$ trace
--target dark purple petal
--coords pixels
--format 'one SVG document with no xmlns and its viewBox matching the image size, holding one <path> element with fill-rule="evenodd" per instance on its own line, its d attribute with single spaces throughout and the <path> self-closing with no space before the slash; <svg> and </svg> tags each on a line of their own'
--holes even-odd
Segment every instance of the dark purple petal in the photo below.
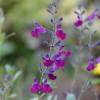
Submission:
<svg viewBox="0 0 100 100">
<path fill-rule="evenodd" d="M 43 63 L 45 67 L 49 67 L 53 65 L 54 61 L 52 58 L 50 58 L 48 54 L 47 55 L 46 54 L 44 58 L 43 56 Z"/>
<path fill-rule="evenodd" d="M 30 91 L 31 89 L 31 92 L 35 94 L 39 92 L 40 90 L 40 85 L 39 84 L 35 84 L 31 87 Z"/>
<path fill-rule="evenodd" d="M 63 40 L 67 39 L 66 38 L 66 33 L 63 32 L 61 25 L 59 25 L 58 24 L 57 29 L 55 33 L 58 38 L 58 39 Z"/>
<path fill-rule="evenodd" d="M 49 79 L 54 80 L 56 79 L 56 75 L 55 77 L 54 75 L 50 73 L 51 74 L 48 74 Z"/>
<path fill-rule="evenodd" d="M 65 51 L 62 51 L 61 54 L 65 56 L 66 57 L 67 57 L 71 56 L 72 52 L 69 50 Z"/>
<path fill-rule="evenodd" d="M 38 33 L 34 30 L 31 31 L 32 37 L 38 38 L 36 37 L 39 37 L 39 33 Z"/>
<path fill-rule="evenodd" d="M 50 85 L 46 83 L 43 83 L 41 86 L 41 91 L 44 93 L 51 93 L 52 91 L 52 89 Z"/>
<path fill-rule="evenodd" d="M 61 40 L 65 40 L 66 38 L 66 34 L 61 30 L 57 30 L 56 32 L 56 36 Z"/>
<path fill-rule="evenodd" d="M 55 64 L 58 68 L 64 69 L 65 61 L 63 60 L 57 60 L 56 59 Z"/>
<path fill-rule="evenodd" d="M 34 79 L 34 84 L 32 85 L 30 89 L 32 93 L 34 93 L 35 94 L 39 92 L 41 87 L 39 83 L 38 82 L 37 78 Z"/>
<path fill-rule="evenodd" d="M 61 56 L 61 55 L 58 51 L 57 54 L 54 55 L 53 59 L 55 60 L 60 58 Z"/>
<path fill-rule="evenodd" d="M 68 49 L 65 53 L 66 58 L 67 57 L 71 56 L 72 52 L 69 50 Z"/>
<path fill-rule="evenodd" d="M 49 67 L 53 65 L 54 61 L 50 59 L 47 59 L 43 61 L 44 66 Z"/>
<path fill-rule="evenodd" d="M 90 64 L 87 66 L 87 70 L 90 71 L 94 70 L 95 66 L 94 64 Z"/>
<path fill-rule="evenodd" d="M 87 67 L 87 70 L 90 71 L 94 70 L 95 66 L 95 61 L 92 55 L 89 59 Z"/>
<path fill-rule="evenodd" d="M 82 26 L 83 22 L 81 19 L 79 19 L 73 24 L 77 27 L 78 27 Z"/>
</svg>

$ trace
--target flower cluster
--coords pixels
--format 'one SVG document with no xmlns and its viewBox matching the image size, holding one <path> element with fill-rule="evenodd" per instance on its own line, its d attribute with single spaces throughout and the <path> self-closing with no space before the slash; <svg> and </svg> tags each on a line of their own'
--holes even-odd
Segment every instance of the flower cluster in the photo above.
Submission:
<svg viewBox="0 0 100 100">
<path fill-rule="evenodd" d="M 66 63 L 66 61 L 71 55 L 71 51 L 69 50 L 65 50 L 63 42 L 66 38 L 67 40 L 67 35 L 63 30 L 61 24 L 62 19 L 61 17 L 57 23 L 56 23 L 52 21 L 51 23 L 53 23 L 54 29 L 54 31 L 53 29 L 51 36 L 52 34 L 53 39 L 51 39 L 51 42 L 49 46 L 49 51 L 45 54 L 42 56 L 41 66 L 42 64 L 41 69 L 42 69 L 41 74 L 42 74 L 40 82 L 39 82 L 37 78 L 34 79 L 34 82 L 31 87 L 31 92 L 35 94 L 40 93 L 50 93 L 52 92 L 52 88 L 48 82 L 48 80 L 52 80 L 53 81 L 57 79 L 57 75 L 56 77 L 55 72 L 59 69 L 64 70 L 64 67 Z M 32 37 L 34 38 L 38 38 L 42 35 L 47 33 L 48 31 L 49 33 L 49 30 L 45 28 L 37 22 L 34 23 L 34 28 L 31 32 Z"/>
<path fill-rule="evenodd" d="M 77 11 L 74 12 L 77 14 L 77 19 L 74 24 L 76 27 L 80 27 L 86 23 L 89 22 L 93 22 L 96 18 L 99 19 L 100 19 L 99 10 L 97 9 L 95 9 L 90 15 L 85 18 L 82 17 L 85 12 L 85 11 L 84 9 L 81 13 Z"/>
<path fill-rule="evenodd" d="M 74 23 L 74 26 L 77 28 L 81 28 L 81 31 L 80 36 L 82 32 L 84 32 L 85 29 L 88 29 L 89 32 L 89 40 L 88 44 L 89 48 L 89 54 L 90 52 L 89 56 L 89 60 L 86 68 L 88 72 L 89 71 L 93 71 L 95 68 L 97 63 L 98 64 L 98 62 L 96 62 L 96 59 L 94 59 L 93 54 L 91 52 L 93 47 L 97 46 L 99 46 L 100 44 L 100 42 L 96 42 L 94 45 L 94 46 L 92 46 L 93 44 L 92 43 L 92 36 L 95 32 L 94 30 L 93 34 L 89 28 L 88 28 L 88 24 L 91 23 L 92 24 L 93 23 L 95 19 L 100 19 L 99 16 L 100 18 L 99 11 L 100 10 L 96 9 L 89 15 L 84 18 L 83 17 L 84 13 L 85 15 L 85 10 L 81 8 L 78 9 L 80 10 L 75 11 L 76 16 L 77 14 L 77 19 Z"/>
<path fill-rule="evenodd" d="M 33 29 L 31 33 L 33 37 L 39 38 L 38 37 L 42 34 L 47 32 L 47 31 L 44 27 L 39 24 L 40 23 L 35 22 L 34 25 L 35 28 Z"/>
<path fill-rule="evenodd" d="M 93 70 L 97 69 L 97 67 L 100 63 L 100 57 L 98 57 L 95 59 L 92 57 L 91 57 L 88 62 L 87 69 L 89 71 L 95 71 Z"/>
<path fill-rule="evenodd" d="M 87 66 L 87 70 L 90 71 L 94 69 L 95 67 L 95 62 L 92 56 L 90 59 L 89 57 L 88 65 Z"/>
<path fill-rule="evenodd" d="M 35 38 L 39 38 L 41 36 L 47 34 L 45 33 L 50 33 L 51 39 L 50 44 L 47 40 L 47 42 L 49 49 L 44 55 L 42 55 L 40 64 L 39 69 L 40 67 L 41 76 L 40 80 L 36 78 L 34 78 L 34 80 L 33 84 L 32 84 L 30 89 L 33 94 L 45 93 L 47 94 L 52 92 L 53 91 L 53 87 L 51 85 L 49 81 L 55 82 L 56 78 L 57 80 L 57 75 L 56 77 L 55 72 L 60 69 L 60 70 L 64 70 L 67 60 L 71 55 L 73 53 L 69 50 L 66 50 L 64 44 L 64 40 L 66 40 L 68 38 L 67 33 L 64 32 L 62 28 L 62 24 L 61 23 L 63 19 L 62 18 L 62 17 L 57 20 L 55 19 L 54 12 L 53 13 L 53 19 L 52 17 L 51 22 L 53 25 L 53 30 L 50 30 L 46 28 L 37 22 L 34 23 L 34 27 L 32 31 L 31 32 L 32 37 Z M 82 31 L 84 34 L 84 30 L 87 29 L 89 32 L 88 37 L 89 35 L 88 44 L 87 42 L 89 53 L 89 60 L 86 66 L 86 70 L 88 71 L 92 71 L 97 69 L 98 65 L 100 70 L 100 57 L 94 59 L 94 57 L 92 53 L 92 48 L 99 45 L 100 47 L 100 42 L 92 43 L 92 35 L 96 32 L 94 31 L 93 33 L 91 32 L 89 27 L 88 27 L 90 23 L 92 24 L 95 19 L 100 19 L 100 15 L 99 14 L 98 9 L 96 9 L 88 16 L 84 18 L 83 17 L 83 16 L 85 12 L 84 10 L 80 10 L 79 8 L 79 11 L 75 11 L 77 18 L 75 22 L 74 21 L 74 25 L 76 28 L 80 28 L 79 45 L 79 51 L 81 51 L 82 48 L 80 47 L 85 46 L 81 43 L 83 42 L 81 37 L 83 36 Z M 79 56 L 81 60 L 81 56 L 80 54 L 81 52 L 79 52 Z M 81 62 L 80 60 L 79 65 L 80 67 Z M 51 11 L 48 12 L 52 12 L 52 9 Z"/>
<path fill-rule="evenodd" d="M 43 93 L 51 93 L 52 92 L 52 88 L 51 87 L 47 82 L 47 80 L 46 80 L 42 83 L 40 84 L 37 79 L 34 79 L 34 83 L 31 87 L 31 92 L 35 94 L 36 93 L 42 92 Z"/>
</svg>

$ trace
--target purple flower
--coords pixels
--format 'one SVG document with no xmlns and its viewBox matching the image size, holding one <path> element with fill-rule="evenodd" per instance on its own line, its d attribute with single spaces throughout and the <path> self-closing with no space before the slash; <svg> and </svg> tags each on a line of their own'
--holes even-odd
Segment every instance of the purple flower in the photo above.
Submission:
<svg viewBox="0 0 100 100">
<path fill-rule="evenodd" d="M 49 67 L 53 65 L 54 62 L 53 59 L 50 58 L 49 55 L 46 55 L 43 59 L 43 63 L 45 67 Z"/>
<path fill-rule="evenodd" d="M 37 94 L 40 90 L 41 87 L 40 84 L 39 84 L 37 79 L 34 79 L 34 83 L 31 87 L 30 89 L 32 93 Z"/>
<path fill-rule="evenodd" d="M 34 79 L 34 84 L 31 86 L 30 91 L 31 89 L 31 93 L 36 94 L 40 92 L 45 93 L 51 93 L 52 92 L 52 88 L 51 87 L 47 82 L 47 80 L 46 80 L 42 83 L 40 85 L 37 79 Z"/>
<path fill-rule="evenodd" d="M 64 50 L 59 53 L 65 56 L 66 57 L 67 57 L 71 56 L 72 52 L 69 50 L 64 51 Z"/>
<path fill-rule="evenodd" d="M 69 50 L 68 49 L 65 53 L 66 58 L 67 57 L 71 56 L 72 52 Z"/>
<path fill-rule="evenodd" d="M 57 28 L 55 33 L 58 38 L 58 39 L 63 40 L 67 39 L 66 38 L 66 33 L 63 32 L 61 25 L 57 25 Z"/>
<path fill-rule="evenodd" d="M 83 20 L 79 19 L 73 24 L 77 27 L 78 27 L 82 26 L 83 22 Z"/>
<path fill-rule="evenodd" d="M 94 20 L 97 15 L 97 13 L 98 9 L 96 9 L 88 16 L 87 20 L 90 21 Z"/>
<path fill-rule="evenodd" d="M 63 70 L 65 65 L 65 60 L 60 59 L 55 61 L 55 65 L 59 68 Z"/>
<path fill-rule="evenodd" d="M 62 58 L 70 57 L 72 53 L 71 50 L 64 50 L 64 46 L 62 46 L 59 48 L 58 55 L 64 57 Z"/>
<path fill-rule="evenodd" d="M 90 71 L 94 70 L 95 66 L 94 63 L 89 63 L 87 67 L 87 70 Z"/>
<path fill-rule="evenodd" d="M 35 26 L 33 30 L 31 32 L 32 36 L 36 38 L 40 36 L 42 33 L 46 33 L 47 31 L 44 27 L 39 24 L 40 23 L 35 22 Z"/>
<path fill-rule="evenodd" d="M 47 82 L 47 81 L 41 84 L 41 92 L 44 93 L 51 93 L 52 92 L 52 88 L 51 87 Z"/>
<path fill-rule="evenodd" d="M 56 76 L 54 74 L 50 73 L 48 75 L 49 79 L 54 80 L 56 80 Z"/>
<path fill-rule="evenodd" d="M 64 69 L 66 58 L 67 58 L 71 55 L 71 51 L 69 50 L 64 50 L 64 46 L 61 46 L 57 52 L 54 56 L 53 58 L 54 60 L 54 64 L 56 67 L 57 68 Z"/>
<path fill-rule="evenodd" d="M 87 70 L 90 71 L 94 70 L 95 66 L 95 63 L 93 58 L 91 57 L 89 60 L 89 62 L 87 66 Z"/>
<path fill-rule="evenodd" d="M 43 63 L 45 65 L 43 66 L 49 67 L 53 65 L 53 61 L 50 59 L 45 59 Z"/>
</svg>

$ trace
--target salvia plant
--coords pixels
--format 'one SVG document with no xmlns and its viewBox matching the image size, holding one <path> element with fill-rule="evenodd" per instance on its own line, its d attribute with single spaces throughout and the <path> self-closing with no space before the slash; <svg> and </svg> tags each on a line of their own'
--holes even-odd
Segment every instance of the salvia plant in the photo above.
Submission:
<svg viewBox="0 0 100 100">
<path fill-rule="evenodd" d="M 47 36 L 45 41 L 43 41 L 44 45 L 45 45 L 48 47 L 47 51 L 44 52 L 46 53 L 40 54 L 41 60 L 38 67 L 41 76 L 40 78 L 36 77 L 33 78 L 33 82 L 31 86 L 30 87 L 30 92 L 35 95 L 31 100 L 40 100 L 43 96 L 48 95 L 47 100 L 56 100 L 58 99 L 58 95 L 53 96 L 52 93 L 53 91 L 56 87 L 56 81 L 59 76 L 58 77 L 55 73 L 59 70 L 65 71 L 65 65 L 67 65 L 67 61 L 72 58 L 74 59 L 73 56 L 74 54 L 72 50 L 70 49 L 66 49 L 65 44 L 64 44 L 66 40 L 68 40 L 69 37 L 67 32 L 65 32 L 62 26 L 63 17 L 57 17 L 59 5 L 59 0 L 53 0 L 53 2 L 48 6 L 47 10 L 50 15 L 51 19 L 50 20 L 52 28 L 53 29 L 48 29 L 43 26 L 37 21 L 34 20 L 34 27 L 31 32 L 31 36 L 34 38 L 39 39 L 39 38 Z M 88 60 L 86 60 L 86 64 L 85 69 L 88 74 L 95 73 L 95 72 L 99 74 L 100 74 L 100 56 L 96 57 L 95 56 L 93 53 L 94 48 L 98 46 L 100 46 L 100 40 L 98 40 L 95 42 L 93 42 L 93 38 L 95 34 L 99 31 L 94 28 L 92 28 L 93 25 L 96 20 L 100 21 L 100 13 L 99 9 L 95 9 L 88 15 L 86 15 L 86 10 L 80 6 L 74 11 L 76 18 L 76 19 L 73 24 L 73 26 L 79 33 L 78 41 L 77 52 L 78 54 L 76 59 L 79 59 L 75 62 L 72 62 L 78 67 L 74 67 L 75 69 L 75 74 L 73 79 L 72 84 L 70 91 L 66 91 L 66 100 L 81 100 L 86 91 L 92 87 L 95 83 L 90 75 L 88 75 L 88 77 L 81 87 L 79 95 L 77 96 L 75 92 L 74 93 L 75 84 L 77 80 L 78 76 L 78 72 L 80 71 L 80 67 L 82 66 L 82 53 L 84 48 L 87 47 L 88 53 L 86 56 Z M 3 78 L 2 82 L 0 82 L 0 100 L 7 100 L 13 99 L 18 95 L 15 93 L 11 93 L 12 86 L 13 88 L 14 83 L 20 75 L 21 75 L 22 71 L 17 71 L 16 68 L 7 64 L 5 64 L 4 68 L 6 72 L 6 73 Z M 4 22 L 5 18 L 2 9 L 0 9 L 0 49 L 6 40 L 8 38 L 14 35 L 15 34 L 11 34 L 7 36 L 6 35 L 3 31 L 2 33 L 2 26 Z M 93 90 L 93 93 L 95 97 L 95 100 L 99 100 L 96 90 Z M 83 40 L 86 35 L 88 36 L 88 42 L 85 44 Z M 1 61 L 1 56 L 0 59 Z"/>
<path fill-rule="evenodd" d="M 55 77 L 55 72 L 58 70 L 64 70 L 64 67 L 66 63 L 66 61 L 71 55 L 71 50 L 66 50 L 64 46 L 64 39 L 65 41 L 68 37 L 67 34 L 63 31 L 61 23 L 63 19 L 62 17 L 57 20 L 56 19 L 55 14 L 56 16 L 57 10 L 57 4 L 54 2 L 49 6 L 48 11 L 51 15 L 52 16 L 51 21 L 51 22 L 53 29 L 51 30 L 47 29 L 41 25 L 37 22 L 35 20 L 34 24 L 34 28 L 31 33 L 33 38 L 39 38 L 41 36 L 47 34 L 45 33 L 50 33 L 49 37 L 47 37 L 51 39 L 49 43 L 49 41 L 45 41 L 46 44 L 48 44 L 48 49 L 47 53 L 45 53 L 42 57 L 42 61 L 40 63 L 39 69 L 41 73 L 41 79 L 39 80 L 36 78 L 34 78 L 34 83 L 33 83 L 31 88 L 31 92 L 35 94 L 40 93 L 51 93 L 53 90 L 52 86 L 48 83 L 48 80 L 52 80 L 55 81 L 57 77 L 56 75 Z"/>
<path fill-rule="evenodd" d="M 52 94 L 53 89 L 54 89 L 51 83 L 55 83 L 55 81 L 57 78 L 58 77 L 54 74 L 59 70 L 61 70 L 63 71 L 65 67 L 66 61 L 73 56 L 73 54 L 72 50 L 68 49 L 65 49 L 64 41 L 68 39 L 69 38 L 67 32 L 64 31 L 62 27 L 62 23 L 63 19 L 62 17 L 58 18 L 57 19 L 58 7 L 59 4 L 57 0 L 54 0 L 49 6 L 47 10 L 51 16 L 51 21 L 52 29 L 48 29 L 46 28 L 36 21 L 34 21 L 34 27 L 32 31 L 31 32 L 32 37 L 37 39 L 48 34 L 49 34 L 47 38 L 49 39 L 45 41 L 44 41 L 47 46 L 48 44 L 48 49 L 46 53 L 41 56 L 41 61 L 39 65 L 40 75 L 41 73 L 41 77 L 40 79 L 36 77 L 32 80 L 34 81 L 31 86 L 30 89 L 31 93 L 40 95 L 40 97 L 44 94 Z M 83 98 L 82 96 L 88 88 L 89 89 L 94 84 L 91 77 L 87 78 L 86 82 L 84 82 L 80 93 L 78 97 L 76 95 L 73 90 L 74 88 L 75 83 L 77 80 L 77 74 L 79 70 L 82 65 L 82 56 L 81 54 L 85 46 L 87 46 L 88 54 L 87 59 L 88 59 L 85 69 L 88 73 L 89 74 L 94 71 L 100 68 L 100 56 L 96 58 L 95 57 L 93 54 L 93 50 L 96 46 L 100 46 L 100 41 L 93 42 L 93 37 L 97 31 L 97 30 L 92 28 L 93 23 L 97 20 L 99 21 L 100 20 L 100 16 L 99 9 L 95 9 L 88 15 L 86 15 L 86 10 L 80 6 L 79 6 L 77 10 L 74 12 L 76 16 L 76 21 L 74 21 L 73 26 L 75 29 L 79 31 L 78 46 L 77 52 L 78 52 L 79 59 L 76 66 L 78 67 L 76 68 L 75 69 L 75 73 L 72 84 L 72 88 L 71 91 L 67 91 L 66 98 L 66 100 L 80 100 Z M 87 34 L 88 36 L 88 43 L 86 44 L 83 43 L 83 37 Z M 94 96 L 95 94 L 96 100 L 99 100 L 97 96 L 96 90 L 94 90 L 93 92 Z M 51 96 L 47 98 L 52 98 L 52 95 L 49 95 Z M 50 80 L 52 81 L 50 84 Z M 52 100 L 54 99 L 49 99 Z M 76 57 L 75 59 L 77 59 Z M 51 41 L 48 41 L 49 40 Z"/>
</svg>

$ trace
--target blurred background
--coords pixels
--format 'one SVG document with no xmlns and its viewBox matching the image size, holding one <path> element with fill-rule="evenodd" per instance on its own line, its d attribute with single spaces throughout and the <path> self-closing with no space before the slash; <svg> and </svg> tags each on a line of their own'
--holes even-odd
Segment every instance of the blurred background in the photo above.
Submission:
<svg viewBox="0 0 100 100">
<path fill-rule="evenodd" d="M 4 36 L 8 36 L 13 33 L 16 34 L 6 40 L 0 47 L 0 85 L 2 82 L 2 77 L 6 74 L 5 67 L 6 66 L 7 71 L 10 67 L 14 68 L 14 70 L 18 71 L 22 71 L 22 73 L 18 78 L 18 79 L 14 84 L 13 88 L 10 92 L 14 91 L 17 95 L 15 99 L 8 99 L 11 100 L 30 100 L 34 96 L 29 92 L 29 87 L 33 81 L 33 77 L 36 76 L 40 77 L 40 75 L 38 69 L 39 60 L 39 55 L 38 55 L 41 50 L 46 51 L 46 46 L 40 42 L 44 40 L 40 39 L 36 39 L 32 38 L 30 33 L 34 26 L 33 24 L 33 20 L 35 20 L 42 24 L 45 27 L 50 29 L 52 27 L 50 21 L 51 15 L 47 12 L 47 8 L 51 0 L 0 0 L 0 9 L 1 7 L 4 13 L 4 22 L 0 28 L 0 32 L 4 32 Z M 65 66 L 65 70 L 55 73 L 59 76 L 56 85 L 57 83 L 57 88 L 54 93 L 54 95 L 58 94 L 60 95 L 58 99 L 58 100 L 62 100 L 61 98 L 65 96 L 68 91 L 70 91 L 71 85 L 70 86 L 74 73 L 74 67 L 78 67 L 73 64 L 73 60 L 77 60 L 77 48 L 78 42 L 77 36 L 79 32 L 73 27 L 73 22 L 75 21 L 76 17 L 74 13 L 75 9 L 80 5 L 81 5 L 87 9 L 86 14 L 89 14 L 96 8 L 100 9 L 100 0 L 61 0 L 59 4 L 59 11 L 57 16 L 59 17 L 63 17 L 63 23 L 64 31 L 68 33 L 69 38 L 65 43 L 66 48 L 69 49 L 69 48 L 75 53 L 72 58 L 67 62 L 69 63 Z M 76 95 L 78 95 L 80 88 L 82 84 L 82 81 L 86 79 L 88 75 L 87 76 L 86 72 L 81 70 L 79 74 L 79 80 L 84 79 L 76 83 L 75 87 Z M 100 31 L 99 33 L 100 27 L 100 22 L 97 20 L 94 25 L 93 28 L 98 30 L 98 31 L 95 35 L 93 41 L 100 40 Z M 86 94 L 82 100 L 96 100 L 94 95 L 92 95 L 93 93 L 89 90 Z M 87 56 L 88 52 L 87 47 L 83 52 L 84 57 L 83 58 L 83 62 L 82 66 L 86 65 Z M 100 55 L 100 47 L 96 47 L 93 51 L 94 51 L 94 56 L 97 57 Z M 97 82 L 100 82 L 99 77 L 96 76 L 92 74 L 90 76 L 94 77 L 95 81 L 97 78 Z M 96 85 L 98 94 L 100 94 L 99 85 Z M 84 39 L 85 43 L 89 42 L 87 37 Z M 0 40 L 2 43 L 3 35 L 2 37 L 1 35 Z M 48 99 L 43 99 L 46 100 Z"/>
</svg>

